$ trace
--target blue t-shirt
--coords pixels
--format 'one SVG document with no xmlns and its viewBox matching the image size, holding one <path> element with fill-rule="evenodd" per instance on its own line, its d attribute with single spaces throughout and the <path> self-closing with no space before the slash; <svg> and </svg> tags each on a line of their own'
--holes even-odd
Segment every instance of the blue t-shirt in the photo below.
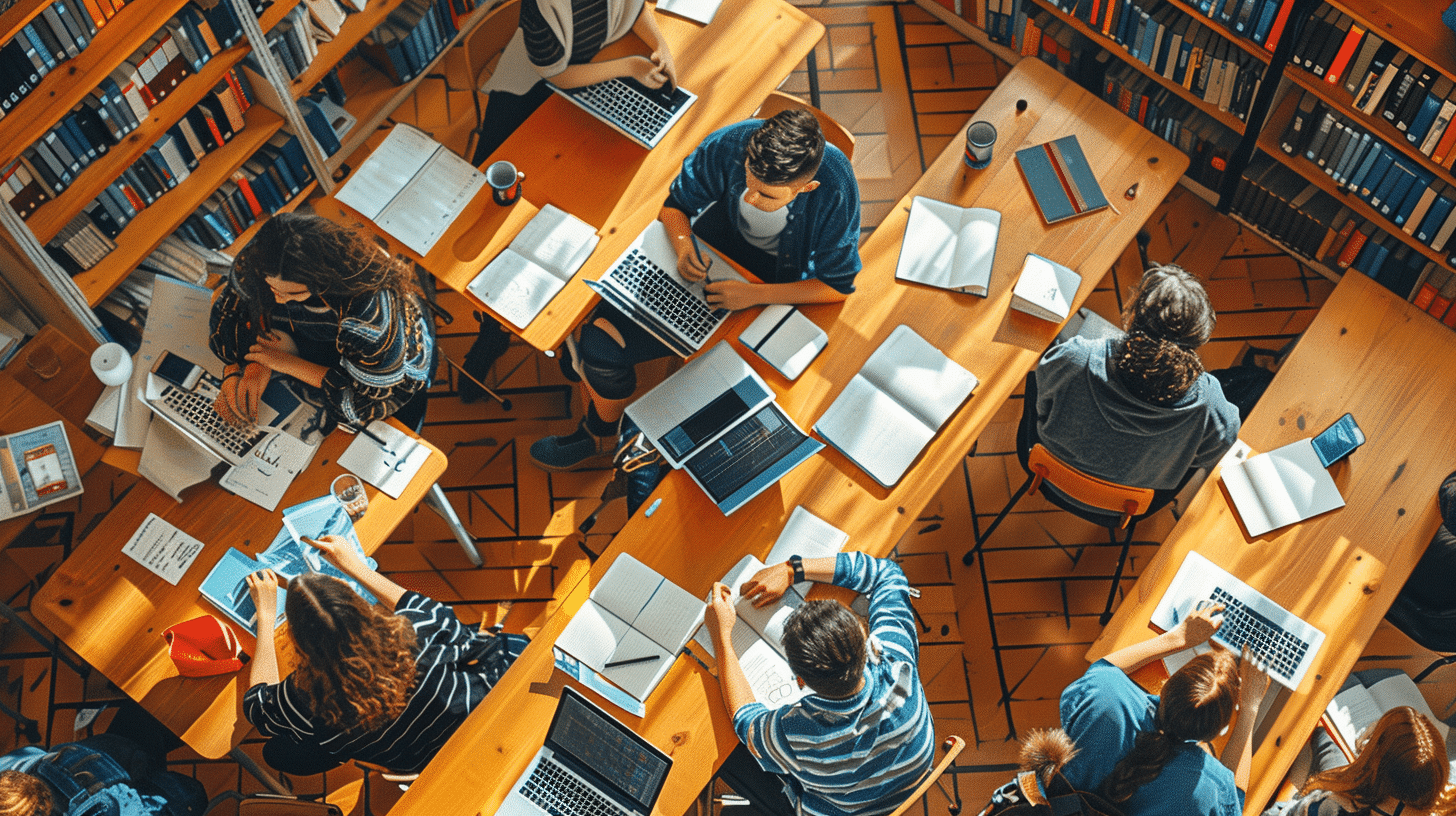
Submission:
<svg viewBox="0 0 1456 816">
<path fill-rule="evenodd" d="M 1077 755 L 1063 768 L 1064 777 L 1078 790 L 1096 791 L 1122 758 L 1130 752 L 1140 731 L 1153 729 L 1159 697 L 1145 693 L 1121 669 L 1101 659 L 1062 692 L 1059 709 L 1062 725 L 1078 747 Z M 1244 796 L 1235 783 L 1233 773 L 1194 742 L 1181 746 L 1155 779 L 1141 787 L 1121 808 L 1127 816 L 1241 816 Z"/>
</svg>

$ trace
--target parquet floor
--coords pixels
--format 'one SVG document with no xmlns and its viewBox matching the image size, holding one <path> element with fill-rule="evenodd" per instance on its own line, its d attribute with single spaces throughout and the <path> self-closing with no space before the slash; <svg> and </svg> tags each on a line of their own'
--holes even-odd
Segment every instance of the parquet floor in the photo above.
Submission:
<svg viewBox="0 0 1456 816">
<path fill-rule="evenodd" d="M 1024 499 L 972 567 L 963 567 L 959 558 L 1023 476 L 1014 458 L 1014 428 L 1022 408 L 1019 396 L 1012 398 L 897 547 L 908 575 L 924 593 L 916 606 L 924 622 L 921 672 L 940 733 L 959 733 L 970 745 L 961 758 L 960 791 L 973 806 L 1009 776 L 1019 734 L 1057 722 L 1056 701 L 1062 687 L 1082 672 L 1116 558 L 1102 531 L 1033 499 Z M 572 431 L 583 407 L 551 360 L 517 343 L 492 371 L 492 382 L 515 403 L 508 413 L 492 402 L 461 403 L 450 371 L 435 387 L 425 434 L 451 457 L 443 487 L 478 542 L 488 566 L 472 570 L 441 521 L 427 510 L 414 513 L 376 554 L 381 567 L 399 583 L 455 605 L 463 620 L 497 619 L 502 601 L 515 601 L 506 625 L 514 630 L 540 618 L 558 581 L 587 548 L 599 552 L 623 522 L 621 502 L 607 509 L 587 536 L 575 529 L 596 508 L 607 471 L 549 474 L 531 466 L 525 448 L 540 435 Z M 823 108 L 856 133 L 855 167 L 862 193 L 864 227 L 867 234 L 963 125 L 1009 68 L 912 5 L 881 2 L 799 3 L 828 27 L 817 53 Z M 1176 188 L 1148 226 L 1151 259 L 1177 262 L 1204 278 L 1219 314 L 1217 332 L 1202 354 L 1209 369 L 1232 365 L 1250 346 L 1277 350 L 1297 338 L 1332 289 L 1329 282 L 1215 212 L 1196 196 Z M 39 721 L 42 741 L 60 743 L 76 735 L 75 714 L 118 695 L 102 677 L 78 675 L 6 626 L 0 663 L 0 699 Z M 83 507 L 62 506 L 46 523 L 60 526 L 48 540 L 0 552 L 0 590 L 18 608 L 65 552 L 63 540 L 80 537 L 104 517 L 107 498 L 125 489 L 131 478 L 115 472 L 94 473 Z M 471 105 L 462 93 L 451 100 L 456 122 L 446 122 L 439 83 L 425 83 L 416 107 L 407 103 L 398 114 L 461 149 Z M 1385 625 L 1368 647 L 1361 667 L 1398 665 L 1417 672 L 1431 656 Z M 1115 321 L 1123 294 L 1141 271 L 1137 252 L 1131 245 L 1090 298 L 1088 305 Z M 184 749 L 170 757 L 175 768 L 202 778 L 211 791 L 259 787 L 232 762 L 201 761 Z M 346 770 L 293 782 L 301 792 L 321 793 L 357 813 L 358 771 Z M 447 295 L 441 301 L 458 319 L 440 330 L 440 345 L 456 360 L 467 350 L 476 326 L 464 301 Z M 1174 520 L 1167 510 L 1140 526 L 1123 585 L 1130 585 Z M 1456 692 L 1456 671 L 1437 672 L 1423 687 L 1438 715 L 1449 717 Z M 387 784 L 375 781 L 374 813 L 383 814 L 394 797 Z M 30 741 L 19 726 L 0 732 L 0 750 Z M 783 86 L 791 92 L 808 95 L 803 66 Z M 946 797 L 929 796 L 929 811 L 946 813 Z"/>
</svg>

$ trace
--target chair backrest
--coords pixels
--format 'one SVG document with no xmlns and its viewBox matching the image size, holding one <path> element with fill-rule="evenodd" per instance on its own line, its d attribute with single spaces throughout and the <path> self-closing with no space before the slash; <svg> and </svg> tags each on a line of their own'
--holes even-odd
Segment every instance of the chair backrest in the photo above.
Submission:
<svg viewBox="0 0 1456 816">
<path fill-rule="evenodd" d="M 502 53 L 514 34 L 519 24 L 520 0 L 507 0 L 487 14 L 478 26 L 467 35 L 463 41 L 466 75 L 470 79 L 472 92 L 479 88 L 488 74 L 494 67 L 493 61 Z"/>
<path fill-rule="evenodd" d="M 1029 453 L 1027 465 L 1033 476 L 1033 482 L 1029 492 L 1036 493 L 1042 481 L 1049 482 L 1063 494 L 1085 505 L 1121 515 L 1120 527 L 1125 527 L 1132 517 L 1146 513 L 1153 503 L 1155 491 L 1151 488 L 1134 487 L 1111 482 L 1085 473 L 1059 459 L 1039 442 L 1033 445 Z"/>
<path fill-rule="evenodd" d="M 944 755 L 938 763 L 930 769 L 906 798 L 889 816 L 902 816 L 929 791 L 930 787 L 935 784 L 948 768 L 954 765 L 956 759 L 965 746 L 964 740 L 958 736 L 952 735 L 946 738 L 941 745 Z M 949 813 L 953 816 L 960 813 L 961 803 L 956 778 L 953 773 L 952 778 L 955 794 L 949 808 Z"/>
<path fill-rule="evenodd" d="M 827 114 L 804 100 L 790 94 L 776 90 L 771 92 L 756 114 L 760 118 L 768 118 L 787 109 L 801 109 L 810 112 L 819 122 L 826 141 L 840 149 L 852 161 L 854 151 L 855 139 L 850 131 Z"/>
</svg>

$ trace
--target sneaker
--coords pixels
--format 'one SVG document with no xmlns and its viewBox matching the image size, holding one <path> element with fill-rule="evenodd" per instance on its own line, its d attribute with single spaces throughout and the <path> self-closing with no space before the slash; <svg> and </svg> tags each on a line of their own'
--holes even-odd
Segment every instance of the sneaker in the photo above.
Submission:
<svg viewBox="0 0 1456 816">
<path fill-rule="evenodd" d="M 530 445 L 529 453 L 533 462 L 542 469 L 555 472 L 575 470 L 597 459 L 609 458 L 615 451 L 617 440 L 615 436 L 596 436 L 587 431 L 583 423 L 571 435 L 543 437 Z"/>
</svg>

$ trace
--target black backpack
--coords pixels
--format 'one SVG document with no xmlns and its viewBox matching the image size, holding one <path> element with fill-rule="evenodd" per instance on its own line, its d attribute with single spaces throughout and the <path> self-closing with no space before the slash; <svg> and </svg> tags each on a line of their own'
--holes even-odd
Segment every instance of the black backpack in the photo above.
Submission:
<svg viewBox="0 0 1456 816">
<path fill-rule="evenodd" d="M 1023 743 L 1020 756 L 1022 768 L 1014 779 L 993 792 L 988 803 L 978 816 L 1124 816 L 1119 808 L 1096 793 L 1076 790 L 1061 773 L 1061 769 L 1075 754 L 1077 749 L 1067 734 L 1060 729 L 1031 732 Z"/>
</svg>

